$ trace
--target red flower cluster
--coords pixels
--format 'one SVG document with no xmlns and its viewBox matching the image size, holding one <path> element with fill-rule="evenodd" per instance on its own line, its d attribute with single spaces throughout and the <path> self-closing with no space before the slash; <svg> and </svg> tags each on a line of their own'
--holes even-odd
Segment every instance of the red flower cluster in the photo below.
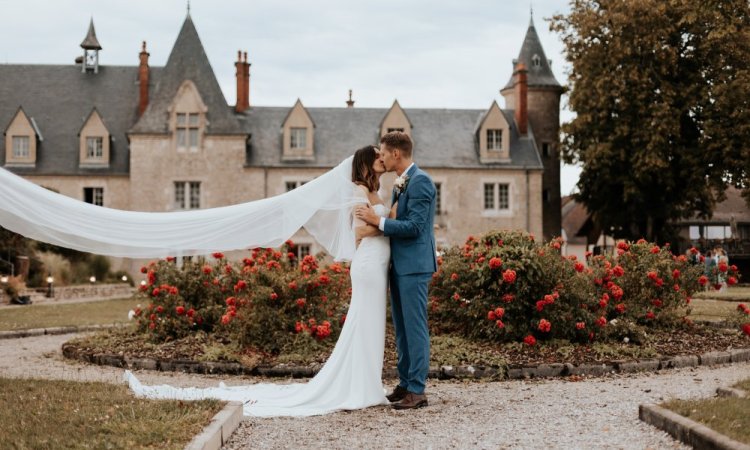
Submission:
<svg viewBox="0 0 750 450">
<path fill-rule="evenodd" d="M 216 253 L 212 253 L 212 256 L 216 259 L 224 259 L 225 255 L 223 253 L 219 252 L 214 252 Z"/>
<path fill-rule="evenodd" d="M 541 319 L 538 324 L 538 330 L 545 333 L 549 332 L 551 329 L 551 324 L 548 320 L 544 319 Z"/>
<path fill-rule="evenodd" d="M 516 271 L 511 269 L 507 269 L 507 270 L 503 272 L 503 278 L 504 282 L 511 284 L 515 282 L 517 277 L 516 272 Z"/>
<path fill-rule="evenodd" d="M 708 282 L 708 277 L 704 276 L 706 275 L 701 275 L 698 280 L 698 281 L 701 286 L 705 286 Z"/>
<path fill-rule="evenodd" d="M 600 327 L 602 327 L 606 326 L 607 322 L 606 318 L 602 316 L 596 320 L 596 324 Z"/>
<path fill-rule="evenodd" d="M 750 307 L 749 307 L 743 303 L 739 303 L 741 304 L 738 304 L 737 310 L 745 314 L 746 315 L 750 315 Z"/>
<path fill-rule="evenodd" d="M 534 346 L 536 343 L 537 342 L 534 336 L 532 335 L 527 335 L 524 339 L 524 343 L 530 346 Z"/>
<path fill-rule="evenodd" d="M 502 261 L 499 257 L 494 257 L 490 259 L 489 263 L 489 267 L 494 270 L 495 269 L 499 269 L 502 265 Z"/>
<path fill-rule="evenodd" d="M 742 331 L 748 336 L 750 336 L 750 323 L 745 323 L 742 327 Z"/>
<path fill-rule="evenodd" d="M 575 324 L 575 328 L 578 330 L 582 330 L 586 328 L 585 322 L 578 322 Z"/>
<path fill-rule="evenodd" d="M 584 264 L 583 264 L 580 262 L 576 262 L 574 266 L 575 270 L 578 272 L 583 272 L 585 268 Z"/>
</svg>

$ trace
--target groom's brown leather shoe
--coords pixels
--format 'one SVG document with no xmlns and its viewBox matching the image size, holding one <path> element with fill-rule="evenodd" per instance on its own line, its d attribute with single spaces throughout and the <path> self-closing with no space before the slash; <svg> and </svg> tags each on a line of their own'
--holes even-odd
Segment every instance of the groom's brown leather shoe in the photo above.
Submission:
<svg viewBox="0 0 750 450">
<path fill-rule="evenodd" d="M 416 394 L 409 392 L 404 399 L 400 402 L 395 404 L 393 407 L 397 410 L 415 409 L 424 407 L 428 406 L 427 396 L 423 394 Z"/>
<path fill-rule="evenodd" d="M 394 389 L 392 393 L 385 397 L 392 403 L 400 401 L 404 399 L 408 393 L 407 389 L 399 385 L 397 385 Z"/>
</svg>

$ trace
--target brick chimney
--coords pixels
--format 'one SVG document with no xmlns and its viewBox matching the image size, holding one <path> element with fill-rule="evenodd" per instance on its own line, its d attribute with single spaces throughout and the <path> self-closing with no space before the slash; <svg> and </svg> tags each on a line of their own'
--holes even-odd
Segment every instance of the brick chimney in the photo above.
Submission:
<svg viewBox="0 0 750 450">
<path fill-rule="evenodd" d="M 527 108 L 528 98 L 527 69 L 523 63 L 519 63 L 516 67 L 514 72 L 515 80 L 514 91 L 515 89 L 515 119 L 518 129 L 520 135 L 524 136 L 527 134 L 528 124 L 528 115 Z"/>
<path fill-rule="evenodd" d="M 249 95 L 249 84 L 250 72 L 249 74 L 250 65 L 247 61 L 247 52 L 238 51 L 237 60 L 235 64 L 236 69 L 237 87 L 237 99 L 235 109 L 238 113 L 243 112 L 250 106 Z"/>
<path fill-rule="evenodd" d="M 146 42 L 143 40 L 142 46 L 142 50 L 139 55 L 140 60 L 139 69 L 139 98 L 138 115 L 141 116 L 147 107 L 149 102 L 149 72 L 148 59 L 150 55 L 146 50 Z"/>
</svg>

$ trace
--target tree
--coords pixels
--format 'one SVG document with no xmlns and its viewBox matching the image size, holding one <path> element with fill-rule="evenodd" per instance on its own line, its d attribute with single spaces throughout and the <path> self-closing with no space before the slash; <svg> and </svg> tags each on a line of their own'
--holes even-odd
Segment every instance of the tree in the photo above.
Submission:
<svg viewBox="0 0 750 450">
<path fill-rule="evenodd" d="M 615 236 L 633 239 L 642 237 L 663 242 L 672 238 L 671 221 L 696 215 L 709 217 L 716 202 L 724 199 L 724 191 L 730 183 L 750 193 L 750 6 L 746 0 L 571 0 L 571 12 L 551 18 L 551 29 L 559 33 L 564 41 L 566 57 L 572 67 L 569 73 L 569 106 L 576 114 L 575 119 L 563 125 L 562 156 L 565 162 L 582 164 L 578 197 L 593 214 L 594 221 L 605 230 L 613 230 Z"/>
</svg>

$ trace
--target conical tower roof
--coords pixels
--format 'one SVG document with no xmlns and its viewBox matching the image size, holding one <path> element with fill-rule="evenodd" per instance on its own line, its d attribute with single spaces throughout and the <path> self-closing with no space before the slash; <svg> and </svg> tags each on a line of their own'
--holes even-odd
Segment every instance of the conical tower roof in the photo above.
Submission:
<svg viewBox="0 0 750 450">
<path fill-rule="evenodd" d="M 226 101 L 208 59 L 190 15 L 188 14 L 181 29 L 146 110 L 130 131 L 134 133 L 168 133 L 167 111 L 179 88 L 185 80 L 191 80 L 195 85 L 208 109 L 207 115 L 208 125 L 206 132 L 210 134 L 245 134 Z"/>
<path fill-rule="evenodd" d="M 91 18 L 89 27 L 87 35 L 83 41 L 80 45 L 83 49 L 92 50 L 101 50 L 102 48 L 96 36 L 95 28 L 94 27 L 93 18 Z"/>
<path fill-rule="evenodd" d="M 523 63 L 528 71 L 527 82 L 529 87 L 562 87 L 556 79 L 551 69 L 550 63 L 546 56 L 533 22 L 533 15 L 530 20 L 528 29 L 518 57 L 513 63 L 514 70 L 517 63 Z M 510 79 L 502 90 L 512 88 L 514 84 L 513 75 L 511 75 Z"/>
</svg>

